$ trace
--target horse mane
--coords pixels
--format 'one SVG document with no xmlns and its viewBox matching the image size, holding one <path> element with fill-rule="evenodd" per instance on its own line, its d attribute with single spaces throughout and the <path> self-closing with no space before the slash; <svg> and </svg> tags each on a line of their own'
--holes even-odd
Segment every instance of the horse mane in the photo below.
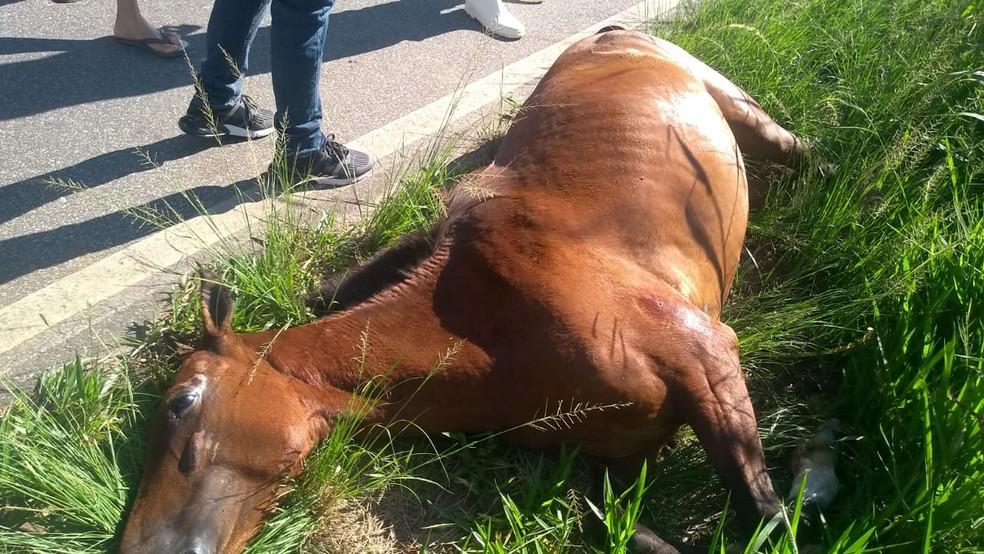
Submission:
<svg viewBox="0 0 984 554">
<path fill-rule="evenodd" d="M 441 226 L 439 222 L 430 228 L 405 235 L 395 244 L 385 249 L 365 262 L 346 273 L 328 277 L 322 281 L 317 292 L 309 296 L 307 303 L 314 313 L 318 316 L 351 308 L 368 300 L 377 294 L 406 280 L 414 270 L 433 253 L 437 235 Z"/>
</svg>

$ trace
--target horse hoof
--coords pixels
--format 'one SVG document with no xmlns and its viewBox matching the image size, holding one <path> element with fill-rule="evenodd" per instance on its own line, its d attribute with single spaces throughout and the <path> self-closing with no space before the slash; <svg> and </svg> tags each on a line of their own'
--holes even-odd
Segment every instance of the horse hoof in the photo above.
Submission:
<svg viewBox="0 0 984 554">
<path fill-rule="evenodd" d="M 672 544 L 659 537 L 650 529 L 640 524 L 636 524 L 635 528 L 635 532 L 628 544 L 628 551 L 633 554 L 691 554 L 700 551 L 681 544 Z"/>
</svg>

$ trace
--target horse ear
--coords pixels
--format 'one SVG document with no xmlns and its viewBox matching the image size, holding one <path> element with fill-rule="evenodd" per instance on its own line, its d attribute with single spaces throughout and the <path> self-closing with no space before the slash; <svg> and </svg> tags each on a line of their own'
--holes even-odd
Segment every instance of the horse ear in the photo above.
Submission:
<svg viewBox="0 0 984 554">
<path fill-rule="evenodd" d="M 232 331 L 231 324 L 234 306 L 234 301 L 230 288 L 220 281 L 214 273 L 205 267 L 199 267 L 201 314 L 205 332 L 210 337 L 216 339 L 231 335 Z"/>
</svg>

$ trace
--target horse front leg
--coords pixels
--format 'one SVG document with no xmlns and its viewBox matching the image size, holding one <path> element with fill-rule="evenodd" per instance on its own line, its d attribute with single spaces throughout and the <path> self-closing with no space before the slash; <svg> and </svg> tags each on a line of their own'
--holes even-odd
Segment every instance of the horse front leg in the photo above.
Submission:
<svg viewBox="0 0 984 554">
<path fill-rule="evenodd" d="M 713 465 L 732 494 L 732 503 L 744 532 L 752 533 L 761 520 L 770 518 L 780 510 L 780 502 L 767 472 L 763 448 L 758 432 L 756 418 L 739 362 L 737 339 L 729 327 L 721 324 L 722 333 L 715 334 L 715 338 L 703 342 L 691 369 L 678 373 L 678 400 L 685 420 L 694 430 Z"/>
</svg>

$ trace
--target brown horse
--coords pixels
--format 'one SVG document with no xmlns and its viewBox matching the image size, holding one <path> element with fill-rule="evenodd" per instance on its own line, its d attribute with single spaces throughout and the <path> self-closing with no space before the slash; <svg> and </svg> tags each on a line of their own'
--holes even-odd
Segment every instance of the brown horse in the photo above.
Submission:
<svg viewBox="0 0 984 554">
<path fill-rule="evenodd" d="M 535 448 L 573 442 L 590 454 L 612 460 L 651 456 L 683 423 L 692 426 L 731 493 L 739 516 L 752 523 L 778 510 L 739 361 L 736 335 L 718 319 L 737 265 L 747 224 L 748 190 L 742 156 L 786 164 L 804 153 L 804 146 L 735 85 L 676 46 L 633 32 L 610 30 L 570 46 L 540 82 L 504 138 L 493 163 L 460 185 L 449 202 L 447 215 L 428 235 L 408 240 L 366 264 L 338 289 L 341 311 L 313 323 L 276 333 L 236 334 L 229 325 L 234 306 L 228 288 L 205 277 L 200 299 L 207 346 L 189 355 L 160 404 L 143 480 L 122 537 L 122 552 L 218 553 L 240 551 L 259 527 L 282 478 L 300 472 L 306 455 L 330 432 L 338 415 L 358 401 L 364 383 L 383 376 L 389 386 L 386 401 L 373 406 L 367 425 L 406 417 L 424 432 L 508 430 L 543 414 L 544 404 L 626 405 L 593 413 L 572 428 L 545 431 L 526 428 L 507 434 L 508 441 Z M 634 547 L 649 552 L 668 551 L 671 547 L 641 528 Z M 455 344 L 455 352 L 436 373 L 434 364 Z M 354 345 L 368 343 L 362 362 Z"/>
</svg>

